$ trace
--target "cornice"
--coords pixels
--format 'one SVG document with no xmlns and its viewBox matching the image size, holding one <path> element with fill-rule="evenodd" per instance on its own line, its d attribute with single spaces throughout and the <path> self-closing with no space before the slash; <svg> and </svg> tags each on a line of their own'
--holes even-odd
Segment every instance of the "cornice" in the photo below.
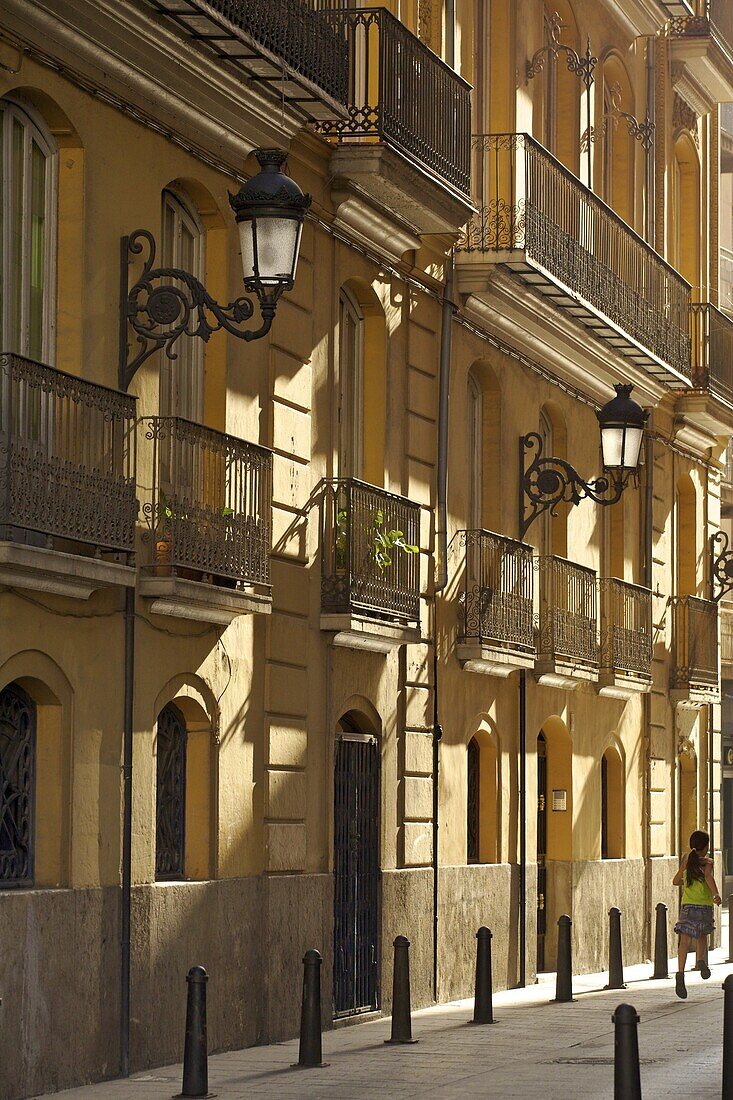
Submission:
<svg viewBox="0 0 733 1100">
<path fill-rule="evenodd" d="M 612 9 L 611 13 L 613 17 L 623 28 L 626 33 L 633 37 L 656 35 L 663 27 L 668 18 L 668 14 L 661 0 L 616 0 L 607 6 Z"/>
<path fill-rule="evenodd" d="M 64 76 L 116 105 L 128 106 L 145 122 L 169 132 L 191 147 L 197 147 L 241 171 L 245 158 L 258 146 L 289 144 L 303 123 L 289 108 L 274 110 L 272 102 L 220 63 L 195 48 L 162 19 L 155 19 L 140 6 L 101 0 L 4 0 L 3 23 L 9 34 L 25 46 L 30 56 L 60 71 Z"/>
</svg>

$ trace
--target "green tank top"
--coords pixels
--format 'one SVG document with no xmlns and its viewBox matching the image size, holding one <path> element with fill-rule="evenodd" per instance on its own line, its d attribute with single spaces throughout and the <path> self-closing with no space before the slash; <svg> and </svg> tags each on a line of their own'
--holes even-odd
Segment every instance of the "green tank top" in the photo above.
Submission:
<svg viewBox="0 0 733 1100">
<path fill-rule="evenodd" d="M 692 883 L 688 885 L 686 873 L 685 872 L 683 893 L 682 898 L 682 905 L 711 906 L 714 904 L 712 891 L 705 880 L 693 879 Z"/>
</svg>

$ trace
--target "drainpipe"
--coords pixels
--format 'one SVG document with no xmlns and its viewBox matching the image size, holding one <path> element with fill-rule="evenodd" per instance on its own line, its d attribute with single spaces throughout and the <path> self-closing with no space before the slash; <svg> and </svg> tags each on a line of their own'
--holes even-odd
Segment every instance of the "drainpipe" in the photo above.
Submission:
<svg viewBox="0 0 733 1100">
<path fill-rule="evenodd" d="M 123 723 L 123 824 L 121 890 L 121 972 L 120 1013 L 120 1072 L 122 1077 L 128 1077 L 130 1068 L 130 1009 L 131 893 L 132 817 L 133 718 L 134 660 L 135 588 L 127 587 L 125 594 L 124 635 L 124 690 Z"/>
<path fill-rule="evenodd" d="M 642 696 L 643 704 L 643 780 L 644 784 L 643 797 L 643 828 L 642 833 L 645 874 L 645 934 L 648 957 L 652 957 L 651 928 L 651 917 L 653 902 L 651 851 L 651 694 L 647 693 Z M 654 443 L 651 433 L 647 432 L 645 439 L 645 489 L 643 535 L 644 569 L 644 585 L 651 591 L 653 576 L 653 521 L 652 516 L 653 498 Z"/>
<path fill-rule="evenodd" d="M 439 720 L 438 599 L 447 584 L 447 483 L 449 408 L 453 307 L 454 262 L 452 249 L 447 259 L 441 331 L 438 426 L 437 485 L 437 517 L 436 546 L 438 557 L 438 567 L 434 590 L 434 686 L 433 771 L 433 847 L 432 854 L 433 876 L 433 995 L 436 1002 L 438 997 L 438 914 L 439 892 L 439 747 L 443 732 Z M 455 64 L 455 0 L 445 0 L 445 60 L 452 68 Z"/>
</svg>

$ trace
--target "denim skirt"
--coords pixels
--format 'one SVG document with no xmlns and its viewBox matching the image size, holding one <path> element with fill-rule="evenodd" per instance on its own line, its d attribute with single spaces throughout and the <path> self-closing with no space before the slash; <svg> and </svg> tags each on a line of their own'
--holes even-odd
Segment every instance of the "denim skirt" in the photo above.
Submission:
<svg viewBox="0 0 733 1100">
<path fill-rule="evenodd" d="M 674 929 L 675 934 L 684 934 L 696 938 L 710 934 L 714 931 L 714 926 L 713 906 L 707 905 L 688 905 L 681 905 L 679 917 Z"/>
</svg>

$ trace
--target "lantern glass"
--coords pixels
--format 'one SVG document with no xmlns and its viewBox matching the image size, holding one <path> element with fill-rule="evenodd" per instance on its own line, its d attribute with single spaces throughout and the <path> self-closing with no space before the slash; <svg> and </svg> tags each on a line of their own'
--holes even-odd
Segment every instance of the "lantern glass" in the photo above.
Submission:
<svg viewBox="0 0 733 1100">
<path fill-rule="evenodd" d="M 251 219 L 246 219 L 239 222 L 240 241 L 244 282 L 247 288 L 252 289 L 258 284 L 265 288 L 293 286 L 298 256 L 302 224 L 299 219 L 279 216 L 264 216 L 260 214 Z"/>
<path fill-rule="evenodd" d="M 601 444 L 603 465 L 605 469 L 637 470 L 638 466 L 643 433 L 643 427 L 624 424 L 608 424 L 601 428 Z"/>
</svg>

